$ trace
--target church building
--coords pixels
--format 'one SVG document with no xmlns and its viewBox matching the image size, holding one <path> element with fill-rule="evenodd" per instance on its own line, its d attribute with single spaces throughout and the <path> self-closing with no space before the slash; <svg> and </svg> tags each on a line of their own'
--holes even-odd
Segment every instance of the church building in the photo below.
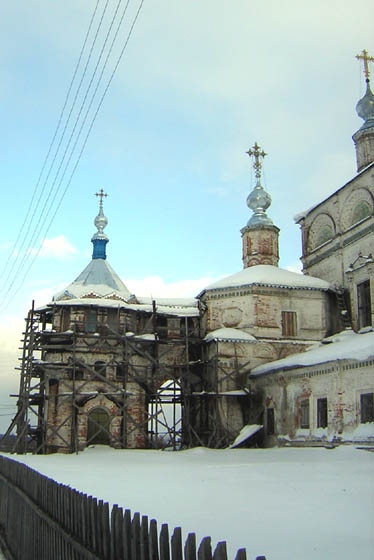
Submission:
<svg viewBox="0 0 374 560">
<path fill-rule="evenodd" d="M 32 441 L 33 450 L 40 453 L 79 451 L 92 444 L 104 444 L 119 448 L 189 447 L 199 445 L 218 448 L 233 445 L 315 445 L 374 440 L 374 259 L 374 96 L 370 88 L 367 52 L 362 52 L 368 89 L 356 108 L 364 123 L 353 136 L 357 160 L 357 175 L 320 203 L 294 218 L 301 228 L 303 275 L 279 268 L 278 228 L 267 214 L 272 199 L 262 186 L 262 163 L 266 153 L 255 143 L 248 153 L 253 162 L 256 183 L 246 202 L 253 215 L 241 230 L 243 269 L 206 287 L 196 298 L 145 299 L 131 293 L 106 260 L 106 247 L 109 240 L 104 230 L 108 223 L 103 207 L 104 192 L 97 193 L 100 208 L 95 220 L 92 260 L 75 280 L 44 307 L 30 311 L 26 324 L 17 415 L 8 431 L 17 426 L 16 452 L 24 453 Z"/>
</svg>

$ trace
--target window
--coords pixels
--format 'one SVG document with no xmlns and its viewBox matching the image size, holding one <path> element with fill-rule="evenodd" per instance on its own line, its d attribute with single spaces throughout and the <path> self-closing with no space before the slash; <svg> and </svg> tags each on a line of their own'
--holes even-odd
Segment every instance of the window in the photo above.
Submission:
<svg viewBox="0 0 374 560">
<path fill-rule="evenodd" d="M 123 380 L 125 377 L 128 369 L 127 364 L 123 363 L 116 365 L 116 379 L 119 380 Z"/>
<path fill-rule="evenodd" d="M 371 315 L 371 308 L 370 285 L 370 279 L 357 285 L 358 314 L 358 329 L 372 324 Z"/>
<path fill-rule="evenodd" d="M 303 399 L 301 402 L 301 410 L 300 427 L 303 428 L 310 428 L 310 422 L 309 417 L 310 419 L 309 403 L 309 399 Z"/>
<path fill-rule="evenodd" d="M 106 375 L 106 363 L 103 361 L 96 361 L 94 365 L 94 371 L 103 377 L 107 376 Z"/>
<path fill-rule="evenodd" d="M 119 319 L 119 308 L 117 309 L 108 309 L 107 314 L 107 324 L 109 328 L 109 329 L 113 330 L 117 332 L 119 331 L 120 322 Z"/>
<path fill-rule="evenodd" d="M 317 428 L 326 428 L 328 425 L 328 415 L 327 402 L 327 398 L 321 398 L 317 399 Z"/>
<path fill-rule="evenodd" d="M 268 408 L 267 411 L 267 435 L 274 435 L 275 431 L 275 423 L 274 408 Z"/>
<path fill-rule="evenodd" d="M 63 308 L 61 312 L 61 331 L 64 332 L 68 330 L 70 325 L 70 310 L 66 308 Z"/>
<path fill-rule="evenodd" d="M 353 225 L 364 219 L 369 216 L 370 216 L 371 212 L 371 209 L 369 204 L 365 201 L 360 201 L 355 207 L 353 212 L 351 225 Z"/>
<path fill-rule="evenodd" d="M 282 336 L 296 336 L 297 332 L 297 316 L 296 312 L 292 311 L 282 311 L 281 314 Z"/>
<path fill-rule="evenodd" d="M 97 328 L 97 314 L 96 310 L 93 309 L 89 309 L 86 315 L 85 331 L 89 333 L 92 332 L 96 332 Z"/>
<path fill-rule="evenodd" d="M 331 226 L 326 224 L 326 225 L 321 226 L 317 236 L 315 245 L 318 247 L 330 240 L 332 239 L 334 234 Z"/>
<path fill-rule="evenodd" d="M 71 373 L 71 378 L 77 380 L 83 380 L 84 378 L 84 368 L 80 367 L 76 367 L 74 370 L 74 367 Z"/>
<path fill-rule="evenodd" d="M 367 393 L 365 394 L 361 394 L 360 399 L 361 422 L 361 423 L 374 422 L 374 393 Z"/>
</svg>

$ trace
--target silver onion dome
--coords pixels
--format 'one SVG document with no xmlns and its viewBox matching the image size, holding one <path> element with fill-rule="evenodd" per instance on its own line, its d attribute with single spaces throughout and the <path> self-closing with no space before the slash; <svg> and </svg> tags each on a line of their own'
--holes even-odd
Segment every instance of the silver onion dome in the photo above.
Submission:
<svg viewBox="0 0 374 560">
<path fill-rule="evenodd" d="M 102 188 L 99 193 L 96 193 L 96 196 L 100 197 L 99 212 L 97 216 L 95 217 L 94 224 L 97 228 L 97 232 L 93 235 L 92 240 L 100 239 L 105 240 L 110 240 L 105 233 L 103 233 L 104 228 L 108 225 L 108 221 L 107 217 L 103 214 L 103 204 L 102 199 L 108 195 L 103 192 Z"/>
<path fill-rule="evenodd" d="M 368 78 L 367 81 L 367 87 L 366 92 L 362 99 L 359 100 L 356 106 L 357 115 L 364 120 L 364 122 L 360 129 L 361 130 L 369 128 L 374 127 L 374 95 L 370 88 L 370 83 Z"/>
<path fill-rule="evenodd" d="M 252 191 L 248 196 L 246 201 L 247 205 L 253 212 L 253 214 L 246 225 L 251 227 L 265 225 L 274 225 L 271 219 L 267 216 L 266 211 L 271 204 L 271 198 L 270 196 L 261 185 L 261 178 L 262 160 L 267 154 L 260 148 L 256 142 L 253 147 L 247 151 L 248 155 L 253 158 L 253 166 L 255 171 L 256 185 Z"/>
</svg>

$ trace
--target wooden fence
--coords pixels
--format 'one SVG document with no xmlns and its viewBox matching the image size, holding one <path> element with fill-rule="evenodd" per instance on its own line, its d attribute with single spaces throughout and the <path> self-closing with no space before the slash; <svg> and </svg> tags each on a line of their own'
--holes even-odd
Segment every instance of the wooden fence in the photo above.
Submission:
<svg viewBox="0 0 374 560">
<path fill-rule="evenodd" d="M 6 558 L 17 560 L 181 560 L 227 560 L 226 542 L 219 542 L 213 554 L 210 537 L 205 537 L 197 548 L 195 534 L 190 532 L 183 546 L 181 528 L 175 528 L 170 537 L 168 525 L 163 523 L 159 532 L 156 520 L 135 513 L 132 517 L 129 509 L 124 510 L 114 504 L 110 513 L 108 503 L 77 491 L 59 483 L 18 462 L 0 455 L 0 537 Z M 239 549 L 234 560 L 246 560 L 246 549 Z M 256 560 L 265 560 L 265 556 L 258 556 Z"/>
</svg>

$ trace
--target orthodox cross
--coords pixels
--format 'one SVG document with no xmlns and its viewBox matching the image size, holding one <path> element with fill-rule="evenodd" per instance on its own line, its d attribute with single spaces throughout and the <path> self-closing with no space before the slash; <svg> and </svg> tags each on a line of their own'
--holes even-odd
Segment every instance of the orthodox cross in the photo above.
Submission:
<svg viewBox="0 0 374 560">
<path fill-rule="evenodd" d="M 246 152 L 250 157 L 254 156 L 254 161 L 253 166 L 255 171 L 255 175 L 256 179 L 260 179 L 261 175 L 261 173 L 262 163 L 260 158 L 264 159 L 263 158 L 267 155 L 258 145 L 256 141 L 253 147 L 251 148 Z"/>
<path fill-rule="evenodd" d="M 368 62 L 374 62 L 374 57 L 368 55 L 368 53 L 366 49 L 364 49 L 361 54 L 356 55 L 356 59 L 361 60 L 363 60 L 364 64 L 364 74 L 367 82 L 368 80 L 369 82 L 369 75 L 370 75 Z"/>
<path fill-rule="evenodd" d="M 99 193 L 95 193 L 95 196 L 100 197 L 100 207 L 102 207 L 102 205 L 103 197 L 107 197 L 108 195 L 105 193 L 104 192 L 102 188 Z"/>
</svg>

